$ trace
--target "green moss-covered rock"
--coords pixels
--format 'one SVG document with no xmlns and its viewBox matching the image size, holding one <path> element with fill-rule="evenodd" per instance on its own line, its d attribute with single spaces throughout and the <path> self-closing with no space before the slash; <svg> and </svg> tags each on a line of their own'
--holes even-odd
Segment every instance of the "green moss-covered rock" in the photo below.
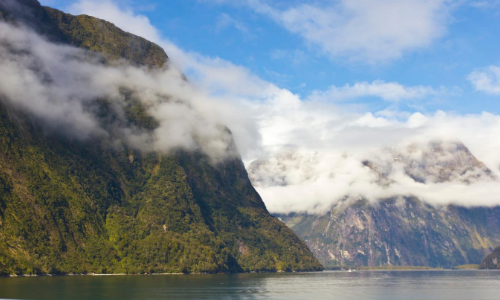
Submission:
<svg viewBox="0 0 500 300">
<path fill-rule="evenodd" d="M 123 31 L 109 22 L 85 15 L 75 16 L 61 12 L 61 11 L 46 7 L 45 10 L 50 19 L 55 23 L 60 30 L 61 39 L 71 45 L 101 53 L 109 60 L 115 60 L 123 57 L 134 64 L 152 66 L 161 66 L 168 60 L 167 56 L 162 48 L 155 44 L 150 42 L 145 39 Z"/>
</svg>

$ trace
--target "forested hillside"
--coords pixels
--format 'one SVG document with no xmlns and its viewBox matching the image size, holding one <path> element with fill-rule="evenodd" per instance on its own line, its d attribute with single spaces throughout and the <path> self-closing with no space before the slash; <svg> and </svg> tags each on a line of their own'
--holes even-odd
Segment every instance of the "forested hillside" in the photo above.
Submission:
<svg viewBox="0 0 500 300">
<path fill-rule="evenodd" d="M 48 129 L 44 121 L 17 107 L 10 105 L 15 99 L 8 101 L 2 96 L 0 100 L 0 274 L 85 273 L 134 273 L 292 271 L 319 270 L 323 268 L 302 241 L 278 219 L 270 215 L 260 197 L 251 185 L 240 157 L 227 158 L 222 162 L 214 163 L 201 151 L 178 150 L 168 153 L 142 151 L 123 143 L 118 145 L 110 143 L 108 138 L 79 139 Z M 160 47 L 141 38 L 125 32 L 108 22 L 87 16 L 74 16 L 46 7 L 42 7 L 36 0 L 10 1 L 0 0 L 0 18 L 11 24 L 27 26 L 53 42 L 74 46 L 89 50 L 89 56 L 100 55 L 103 64 L 112 64 L 119 59 L 126 59 L 133 65 L 151 68 L 167 67 L 168 57 Z M 148 115 L 142 104 L 131 97 L 125 97 L 127 102 L 124 112 L 125 126 L 129 125 L 147 132 L 156 128 L 158 124 L 154 118 Z M 97 99 L 92 104 L 103 128 L 117 118 L 106 99 Z"/>
</svg>

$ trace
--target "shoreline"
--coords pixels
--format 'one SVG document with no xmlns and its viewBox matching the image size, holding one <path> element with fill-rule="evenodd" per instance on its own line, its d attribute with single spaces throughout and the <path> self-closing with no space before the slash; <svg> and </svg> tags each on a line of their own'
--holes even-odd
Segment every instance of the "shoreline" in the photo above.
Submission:
<svg viewBox="0 0 500 300">
<path fill-rule="evenodd" d="M 381 266 L 368 267 L 364 266 L 360 267 L 345 268 L 339 269 L 331 268 L 333 269 L 326 269 L 323 271 L 327 271 L 348 272 L 350 269 L 352 272 L 371 271 L 455 271 L 478 270 L 496 270 L 494 269 L 483 269 L 479 268 L 479 265 L 460 265 L 462 266 L 457 266 L 450 268 L 433 267 L 417 266 L 402 266 L 384 267 L 386 266 L 380 267 Z"/>
<path fill-rule="evenodd" d="M 97 274 L 93 273 L 81 274 L 38 274 L 16 275 L 0 275 L 0 278 L 16 278 L 39 277 L 55 277 L 88 276 L 102 277 L 113 276 L 166 276 L 173 275 L 171 276 L 190 275 L 227 275 L 250 274 L 283 274 L 306 273 L 335 272 L 340 272 L 351 273 L 347 270 L 329 270 L 327 269 L 322 271 L 286 272 L 251 272 L 229 273 L 162 273 L 140 274 L 128 274 L 124 273 L 110 274 Z M 455 272 L 470 271 L 500 271 L 497 269 L 454 269 L 452 268 L 448 269 L 440 268 L 418 269 L 403 268 L 401 269 L 356 269 L 351 271 L 352 273 L 363 272 L 416 272 L 439 271 L 451 271 Z"/>
<path fill-rule="evenodd" d="M 500 271 L 500 269 L 456 269 L 450 268 L 444 269 L 435 268 L 437 269 L 360 269 L 352 270 L 351 272 L 355 273 L 356 272 L 401 272 L 399 271 L 408 272 L 428 272 L 451 271 L 455 272 L 460 271 Z M 325 272 L 350 272 L 347 270 L 325 270 Z"/>
<path fill-rule="evenodd" d="M 0 278 L 6 278 L 39 277 L 55 277 L 78 276 L 94 276 L 98 277 L 113 276 L 160 276 L 177 275 L 175 276 L 184 275 L 225 275 L 248 274 L 264 274 L 293 273 L 316 273 L 326 271 L 324 270 L 316 271 L 310 270 L 312 271 L 289 271 L 291 272 L 282 271 L 256 272 L 258 271 L 244 272 L 238 272 L 216 273 L 204 273 L 200 272 L 190 273 L 154 273 L 132 274 L 123 273 L 109 274 L 90 273 L 74 274 L 28 274 L 0 275 Z"/>
</svg>

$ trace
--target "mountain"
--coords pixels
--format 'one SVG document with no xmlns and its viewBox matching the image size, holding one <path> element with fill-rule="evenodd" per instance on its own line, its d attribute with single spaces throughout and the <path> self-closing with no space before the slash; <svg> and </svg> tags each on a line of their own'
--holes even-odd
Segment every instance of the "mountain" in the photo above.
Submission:
<svg viewBox="0 0 500 300">
<path fill-rule="evenodd" d="M 480 266 L 481 269 L 500 269 L 500 245 L 499 247 L 495 248 L 492 253 L 491 253 L 484 258 Z"/>
<path fill-rule="evenodd" d="M 370 168 L 379 177 L 379 181 L 383 186 L 388 174 L 392 172 L 396 165 L 402 165 L 405 174 L 416 182 L 423 183 L 461 182 L 467 184 L 475 182 L 484 179 L 491 180 L 496 178 L 489 169 L 473 155 L 463 143 L 459 142 L 452 142 L 434 141 L 423 145 L 414 143 L 409 145 L 402 150 L 391 148 L 386 149 L 385 156 L 363 161 L 363 165 Z"/>
<path fill-rule="evenodd" d="M 500 207 L 465 207 L 447 204 L 430 204 L 416 196 L 390 196 L 374 200 L 346 195 L 324 211 L 300 211 L 288 213 L 279 212 L 275 214 L 305 241 L 314 254 L 326 268 L 345 266 L 426 266 L 447 268 L 464 264 L 479 264 L 484 256 L 500 243 Z M 438 184 L 468 185 L 480 182 L 488 182 L 495 183 L 496 178 L 484 164 L 475 158 L 464 144 L 457 142 L 431 142 L 424 144 L 411 144 L 403 149 L 389 148 L 358 162 L 360 167 L 370 175 L 368 178 L 373 181 L 367 190 L 366 195 L 380 191 L 388 191 L 397 184 L 396 180 L 407 180 L 430 188 Z M 311 158 L 296 152 L 290 152 L 280 156 L 254 162 L 248 168 L 251 180 L 257 188 L 272 186 L 286 186 L 295 182 L 293 176 L 305 181 L 315 176 L 315 165 L 318 160 L 316 154 Z M 303 165 L 305 161 L 309 170 L 306 175 L 298 176 L 292 169 Z M 331 174 L 330 177 L 335 178 L 336 174 Z"/>
<path fill-rule="evenodd" d="M 427 204 L 415 198 L 397 198 L 383 200 L 376 204 L 371 204 L 365 201 L 337 204 L 325 215 L 293 214 L 279 216 L 285 223 L 304 239 L 317 258 L 327 267 L 346 266 L 383 266 L 387 265 L 406 266 L 425 266 L 451 268 L 458 265 L 479 263 L 486 253 L 500 241 L 500 208 L 468 208 L 453 206 L 437 208 Z"/>
<path fill-rule="evenodd" d="M 220 163 L 212 163 L 204 152 L 178 149 L 167 153 L 141 150 L 119 141 L 121 136 L 112 129 L 120 119 L 120 126 L 149 133 L 159 125 L 156 119 L 150 116 L 142 103 L 126 96 L 122 116 L 116 113 L 105 99 L 98 99 L 88 104 L 106 131 L 106 135 L 89 139 L 80 139 L 63 134 L 46 124 L 46 120 L 12 104 L 17 99 L 6 99 L 0 90 L 0 274 L 125 273 L 164 273 L 278 271 L 299 271 L 322 270 L 321 266 L 301 239 L 276 218 L 270 215 L 260 197 L 253 187 L 239 156 L 231 156 Z M 41 5 L 35 0 L 0 0 L 0 18 L 9 23 L 28 27 L 56 44 L 73 46 L 88 50 L 85 55 L 90 59 L 98 58 L 103 65 L 113 65 L 124 59 L 133 65 L 151 69 L 165 67 L 169 60 L 162 48 L 144 39 L 125 32 L 108 22 L 87 16 L 73 16 Z"/>
</svg>

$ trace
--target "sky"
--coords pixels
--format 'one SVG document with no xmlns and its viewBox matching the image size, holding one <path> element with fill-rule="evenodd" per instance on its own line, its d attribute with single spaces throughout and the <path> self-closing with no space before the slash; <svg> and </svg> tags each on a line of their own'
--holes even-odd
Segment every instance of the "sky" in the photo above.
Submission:
<svg viewBox="0 0 500 300">
<path fill-rule="evenodd" d="M 232 118 L 225 116 L 223 120 L 233 133 L 239 150 L 247 166 L 255 159 L 270 159 L 292 149 L 298 153 L 319 153 L 317 165 L 335 165 L 339 173 L 365 174 L 361 161 L 371 155 L 371 151 L 388 146 L 400 147 L 414 141 L 447 140 L 463 142 L 495 175 L 500 176 L 500 42 L 500 0 L 319 0 L 315 1 L 279 0 L 144 0 L 140 1 L 86 0 L 42 0 L 41 3 L 74 14 L 86 14 L 107 20 L 125 30 L 153 41 L 165 49 L 171 60 L 203 94 L 234 106 L 238 113 Z M 303 210 L 307 211 L 319 202 L 333 203 L 331 189 L 340 196 L 351 181 L 339 182 L 313 176 L 316 180 L 308 185 L 299 182 L 289 187 L 288 194 L 304 191 Z M 286 199 L 275 199 L 287 194 L 284 190 L 274 193 L 266 193 L 268 187 L 257 187 L 267 205 L 276 211 L 289 212 Z M 454 202 L 453 186 L 437 184 L 432 186 L 432 194 L 440 194 L 440 203 Z M 424 198 L 431 192 L 418 185 L 410 188 Z M 478 190 L 488 189 L 489 194 L 499 194 L 492 184 L 476 186 Z M 374 178 L 359 175 L 348 180 L 372 182 Z M 480 203 L 500 204 L 500 198 L 495 196 Z M 350 163 L 343 163 L 344 153 L 355 156 Z M 308 192 L 312 189 L 323 189 L 321 197 Z M 473 195 L 474 189 L 468 187 L 469 195 Z M 403 183 L 409 178 L 398 178 Z M 460 204 L 468 202 L 461 197 Z M 401 183 L 402 190 L 409 186 Z"/>
</svg>

